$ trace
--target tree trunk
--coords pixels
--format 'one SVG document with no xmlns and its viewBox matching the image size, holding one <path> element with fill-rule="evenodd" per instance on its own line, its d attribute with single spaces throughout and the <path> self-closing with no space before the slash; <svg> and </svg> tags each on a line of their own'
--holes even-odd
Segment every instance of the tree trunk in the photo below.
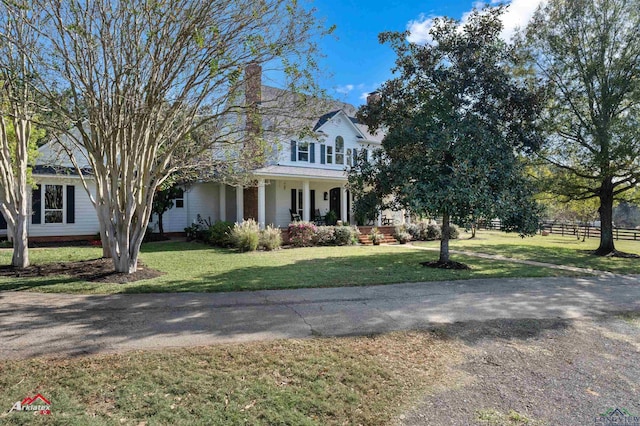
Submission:
<svg viewBox="0 0 640 426">
<path fill-rule="evenodd" d="M 603 256 L 609 255 L 615 252 L 613 233 L 613 225 L 612 221 L 613 209 L 613 187 L 611 178 L 607 178 L 602 184 L 600 191 L 600 206 L 598 210 L 601 224 L 601 229 L 600 244 L 598 248 L 595 252 L 596 255 Z"/>
<path fill-rule="evenodd" d="M 30 264 L 28 248 L 27 217 L 26 215 L 18 214 L 16 225 L 13 231 L 13 249 L 12 266 L 22 269 L 28 267 Z"/>
<path fill-rule="evenodd" d="M 443 220 L 441 232 L 442 232 L 440 247 L 440 252 L 439 261 L 442 263 L 449 263 L 449 236 L 450 232 L 449 229 L 450 221 L 450 217 L 448 213 L 443 213 Z"/>
</svg>

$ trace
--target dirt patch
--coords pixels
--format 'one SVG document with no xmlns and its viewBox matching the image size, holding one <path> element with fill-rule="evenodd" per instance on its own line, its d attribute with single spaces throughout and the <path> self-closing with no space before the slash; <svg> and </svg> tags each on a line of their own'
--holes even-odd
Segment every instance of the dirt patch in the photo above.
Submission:
<svg viewBox="0 0 640 426">
<path fill-rule="evenodd" d="M 611 317 L 594 321 L 536 320 L 500 320 L 484 322 L 470 322 L 445 326 L 436 330 L 439 335 L 464 343 L 466 358 L 457 368 L 462 378 L 451 382 L 446 390 L 429 394 L 412 410 L 400 417 L 399 423 L 406 425 L 436 424 L 441 425 L 570 425 L 603 424 L 600 415 L 618 408 L 635 416 L 640 415 L 640 402 L 637 398 L 640 388 L 636 379 L 640 374 L 640 323 L 625 317 Z"/>
<path fill-rule="evenodd" d="M 454 261 L 442 262 L 438 260 L 438 261 L 421 262 L 421 266 L 440 269 L 457 270 L 468 270 L 472 269 L 467 265 L 459 262 Z"/>
<path fill-rule="evenodd" d="M 83 261 L 51 263 L 40 265 L 33 265 L 23 269 L 17 269 L 11 266 L 0 266 L 0 276 L 7 277 L 26 278 L 56 276 L 69 276 L 83 281 L 109 283 L 117 283 L 122 284 L 141 280 L 155 278 L 164 274 L 163 273 L 153 269 L 148 268 L 138 261 L 138 269 L 134 274 L 117 273 L 113 271 L 113 261 L 110 259 L 101 258 Z"/>
</svg>

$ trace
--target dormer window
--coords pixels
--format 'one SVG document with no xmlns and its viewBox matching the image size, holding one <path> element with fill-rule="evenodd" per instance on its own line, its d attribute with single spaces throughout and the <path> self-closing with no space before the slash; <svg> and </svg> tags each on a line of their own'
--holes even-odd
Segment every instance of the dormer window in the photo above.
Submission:
<svg viewBox="0 0 640 426">
<path fill-rule="evenodd" d="M 307 142 L 300 142 L 298 145 L 298 161 L 302 161 L 307 162 L 309 161 L 309 143 Z"/>
<path fill-rule="evenodd" d="M 335 163 L 338 164 L 344 164 L 344 140 L 342 136 L 337 136 L 335 140 Z"/>
</svg>

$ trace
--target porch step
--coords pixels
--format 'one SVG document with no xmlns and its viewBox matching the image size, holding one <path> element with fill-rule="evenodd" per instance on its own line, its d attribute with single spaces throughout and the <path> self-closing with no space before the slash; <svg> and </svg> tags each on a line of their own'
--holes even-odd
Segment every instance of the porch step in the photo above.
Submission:
<svg viewBox="0 0 640 426">
<path fill-rule="evenodd" d="M 383 234 L 384 237 L 381 243 L 386 244 L 394 244 L 398 242 L 396 240 L 393 236 L 394 231 L 394 227 L 378 227 L 378 232 Z M 369 226 L 367 227 L 361 226 L 363 227 L 359 227 L 361 233 L 359 236 L 359 240 L 360 244 L 365 245 L 374 245 L 369 238 L 369 235 L 373 227 Z"/>
</svg>

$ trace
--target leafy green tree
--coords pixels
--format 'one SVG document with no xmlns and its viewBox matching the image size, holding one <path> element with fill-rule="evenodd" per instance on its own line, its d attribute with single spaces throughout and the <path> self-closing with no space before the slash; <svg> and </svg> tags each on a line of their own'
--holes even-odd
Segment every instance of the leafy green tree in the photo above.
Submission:
<svg viewBox="0 0 640 426">
<path fill-rule="evenodd" d="M 384 84 L 379 91 L 377 101 L 371 102 L 359 111 L 360 118 L 373 129 L 384 129 L 386 134 L 382 143 L 383 149 L 376 152 L 372 162 L 359 161 L 350 174 L 350 185 L 356 196 L 355 208 L 369 209 L 375 196 L 379 207 L 407 208 L 419 216 L 442 216 L 443 224 L 439 263 L 449 263 L 448 230 L 451 222 L 465 223 L 471 218 L 500 216 L 506 229 L 527 234 L 537 232 L 539 208 L 531 198 L 532 186 L 524 178 L 518 152 L 532 152 L 540 143 L 534 124 L 538 110 L 538 95 L 515 77 L 511 66 L 515 61 L 514 52 L 500 38 L 502 8 L 489 8 L 481 11 L 474 11 L 464 25 L 447 18 L 436 20 L 431 31 L 433 44 L 421 45 L 409 43 L 405 33 L 384 33 L 379 36 L 381 42 L 390 43 L 397 55 L 395 71 L 398 76 Z"/>
<path fill-rule="evenodd" d="M 158 230 L 161 237 L 164 237 L 163 216 L 166 212 L 173 208 L 175 204 L 174 200 L 183 194 L 183 189 L 177 186 L 172 186 L 164 188 L 159 188 L 154 198 L 152 212 L 158 216 Z"/>
<path fill-rule="evenodd" d="M 521 42 L 521 48 L 528 58 L 532 71 L 536 73 L 549 95 L 543 116 L 548 142 L 540 155 L 552 166 L 556 182 L 552 187 L 556 194 L 570 200 L 598 199 L 602 233 L 599 246 L 595 253 L 599 255 L 615 254 L 612 217 L 614 200 L 637 185 L 640 173 L 640 0 L 551 0 L 536 13 Z"/>
</svg>

